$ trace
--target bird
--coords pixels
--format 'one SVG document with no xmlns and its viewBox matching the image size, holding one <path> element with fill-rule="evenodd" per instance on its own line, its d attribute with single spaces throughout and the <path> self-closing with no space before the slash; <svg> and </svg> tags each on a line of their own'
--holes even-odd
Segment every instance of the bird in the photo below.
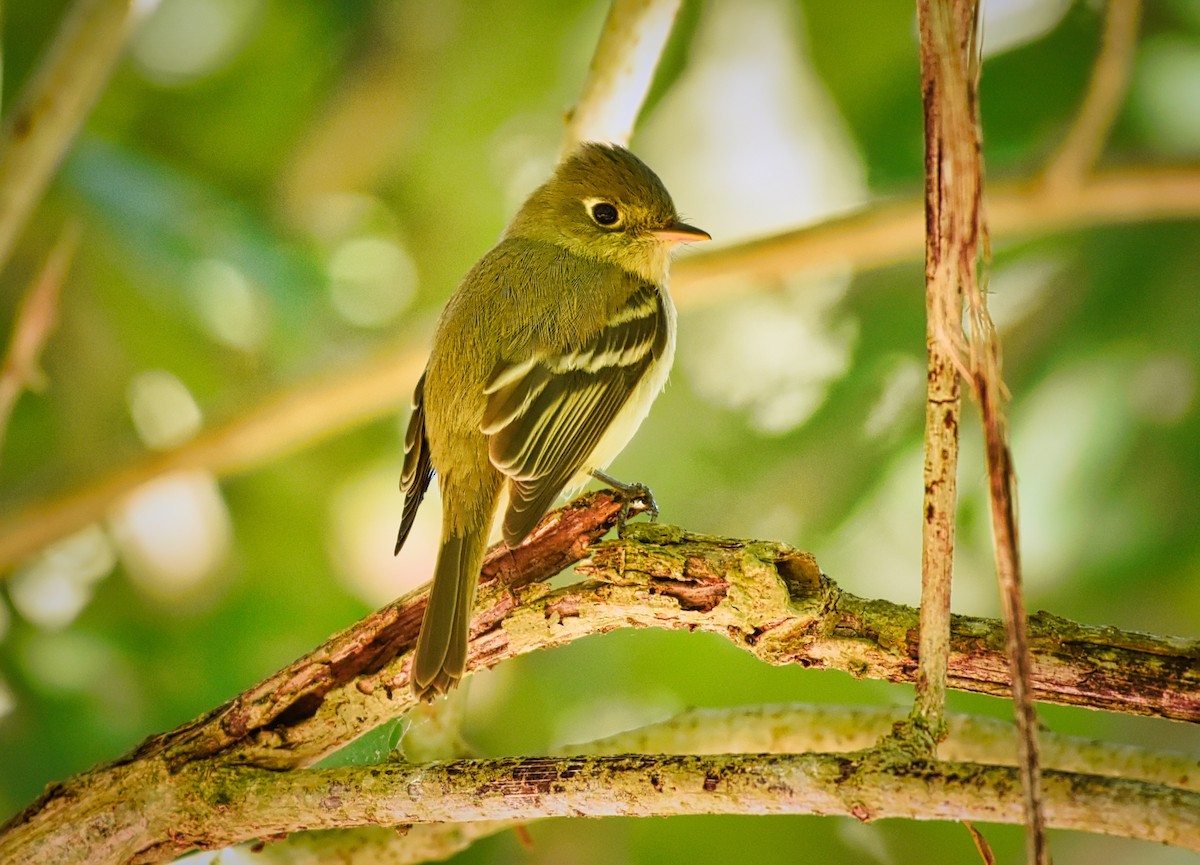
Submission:
<svg viewBox="0 0 1200 865">
<path fill-rule="evenodd" d="M 528 196 L 495 245 L 467 272 L 438 319 L 426 368 L 416 384 L 405 440 L 401 487 L 405 497 L 395 551 L 401 550 L 432 478 L 437 474 L 442 501 L 442 537 L 410 675 L 413 692 L 424 701 L 449 692 L 464 675 L 470 618 L 481 565 L 493 525 L 502 510 L 501 537 L 510 549 L 521 543 L 562 493 L 580 488 L 593 476 L 611 485 L 620 485 L 602 471 L 630 440 L 666 382 L 676 347 L 676 310 L 667 289 L 670 254 L 679 244 L 712 239 L 706 231 L 681 221 L 664 183 L 630 150 L 612 143 L 584 142 L 560 162 L 549 179 Z"/>
</svg>

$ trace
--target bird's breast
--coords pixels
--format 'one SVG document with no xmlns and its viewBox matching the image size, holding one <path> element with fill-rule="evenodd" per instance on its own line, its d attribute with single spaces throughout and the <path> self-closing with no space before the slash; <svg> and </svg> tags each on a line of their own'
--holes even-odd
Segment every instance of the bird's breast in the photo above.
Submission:
<svg viewBox="0 0 1200 865">
<path fill-rule="evenodd" d="M 666 339 L 664 346 L 641 377 L 570 485 L 575 490 L 587 482 L 593 469 L 604 469 L 625 448 L 647 416 L 653 403 L 666 384 L 673 362 L 676 343 L 676 311 L 666 286 L 660 283 L 658 288 Z"/>
</svg>

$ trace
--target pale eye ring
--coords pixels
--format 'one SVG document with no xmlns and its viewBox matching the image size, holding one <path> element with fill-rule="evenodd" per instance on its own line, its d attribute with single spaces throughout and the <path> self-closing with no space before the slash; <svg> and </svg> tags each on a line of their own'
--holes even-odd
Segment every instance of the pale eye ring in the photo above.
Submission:
<svg viewBox="0 0 1200 865">
<path fill-rule="evenodd" d="M 603 227 L 614 227 L 620 220 L 620 214 L 617 208 L 609 202 L 605 201 L 600 201 L 591 205 L 590 210 L 591 216 L 596 223 Z"/>
</svg>

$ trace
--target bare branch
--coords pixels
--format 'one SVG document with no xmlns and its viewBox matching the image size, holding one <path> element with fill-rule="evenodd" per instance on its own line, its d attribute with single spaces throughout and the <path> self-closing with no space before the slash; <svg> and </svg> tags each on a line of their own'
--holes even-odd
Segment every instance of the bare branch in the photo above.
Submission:
<svg viewBox="0 0 1200 865">
<path fill-rule="evenodd" d="M 923 248 L 923 199 L 876 204 L 863 211 L 812 226 L 688 256 L 673 265 L 671 287 L 681 309 L 724 300 L 746 290 L 747 283 L 770 283 L 799 272 L 848 265 L 862 271 L 918 259 Z M 1169 170 L 1127 169 L 1090 176 L 1084 185 L 1052 192 L 1033 180 L 989 185 L 987 200 L 989 229 L 992 240 L 1003 242 L 1102 225 L 1177 219 L 1194 219 L 1200 215 L 1200 169 L 1182 168 Z"/>
<path fill-rule="evenodd" d="M 77 0 L 63 21 L 52 45 L 0 129 L 0 269 L 5 265 L 20 233 L 64 153 L 76 135 L 97 97 L 102 92 L 136 22 L 158 4 L 156 0 Z"/>
<path fill-rule="evenodd" d="M 62 496 L 15 512 L 0 522 L 0 570 L 12 568 L 25 556 L 103 517 L 114 504 L 140 486 L 161 475 L 182 469 L 203 468 L 222 475 L 235 474 L 397 409 L 403 403 L 401 395 L 410 390 L 425 362 L 424 352 L 408 347 L 376 357 L 354 368 L 305 381 L 271 397 L 224 424 L 209 428 L 187 443 L 167 451 L 146 453 L 141 459 Z"/>
<path fill-rule="evenodd" d="M 868 748 L 909 715 L 903 707 L 785 704 L 777 705 L 690 710 L 664 721 L 589 742 L 554 749 L 555 755 L 680 754 L 777 754 L 811 752 L 842 753 Z M 373 862 L 401 865 L 447 858 L 479 839 L 514 827 L 512 821 L 482 821 L 473 823 L 419 824 L 402 833 L 379 829 L 296 834 L 259 852 L 263 865 L 328 865 L 334 861 L 366 865 Z M 1043 762 L 1047 769 L 1133 780 L 1200 793 L 1200 762 L 1192 754 L 1159 751 L 1043 732 L 1041 740 Z M 1018 758 L 1013 724 L 998 719 L 948 713 L 946 739 L 938 746 L 942 758 L 949 761 L 1016 766 Z"/>
<path fill-rule="evenodd" d="M 45 344 L 57 323 L 60 291 L 77 248 L 79 237 L 79 226 L 73 223 L 63 231 L 22 301 L 17 312 L 7 350 L 0 368 L 0 451 L 2 451 L 11 414 L 21 394 L 26 390 L 38 390 L 41 384 L 40 357 Z"/>
<path fill-rule="evenodd" d="M 604 141 L 628 145 L 637 119 L 650 88 L 660 57 L 669 37 L 681 0 L 612 0 L 608 15 L 589 69 L 580 100 L 567 117 L 562 153 L 566 155 L 584 141 Z"/>
<path fill-rule="evenodd" d="M 1129 79 L 1141 12 L 1141 0 L 1109 0 L 1108 9 L 1100 51 L 1095 63 L 1085 97 L 1067 135 L 1046 166 L 1043 177 L 1047 186 L 1056 189 L 1082 183 L 1098 158 L 1124 98 Z"/>
</svg>

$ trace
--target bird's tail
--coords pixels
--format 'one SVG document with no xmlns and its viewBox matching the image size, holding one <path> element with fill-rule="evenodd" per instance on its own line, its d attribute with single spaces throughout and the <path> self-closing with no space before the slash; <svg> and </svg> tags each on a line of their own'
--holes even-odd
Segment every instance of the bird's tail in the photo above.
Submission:
<svg viewBox="0 0 1200 865">
<path fill-rule="evenodd" d="M 462 534 L 446 533 L 439 552 L 432 586 L 419 635 L 412 671 L 412 687 L 419 699 L 429 700 L 439 693 L 447 694 L 462 677 L 465 666 L 469 625 L 489 528 L 486 522 L 483 526 L 467 528 Z"/>
</svg>

